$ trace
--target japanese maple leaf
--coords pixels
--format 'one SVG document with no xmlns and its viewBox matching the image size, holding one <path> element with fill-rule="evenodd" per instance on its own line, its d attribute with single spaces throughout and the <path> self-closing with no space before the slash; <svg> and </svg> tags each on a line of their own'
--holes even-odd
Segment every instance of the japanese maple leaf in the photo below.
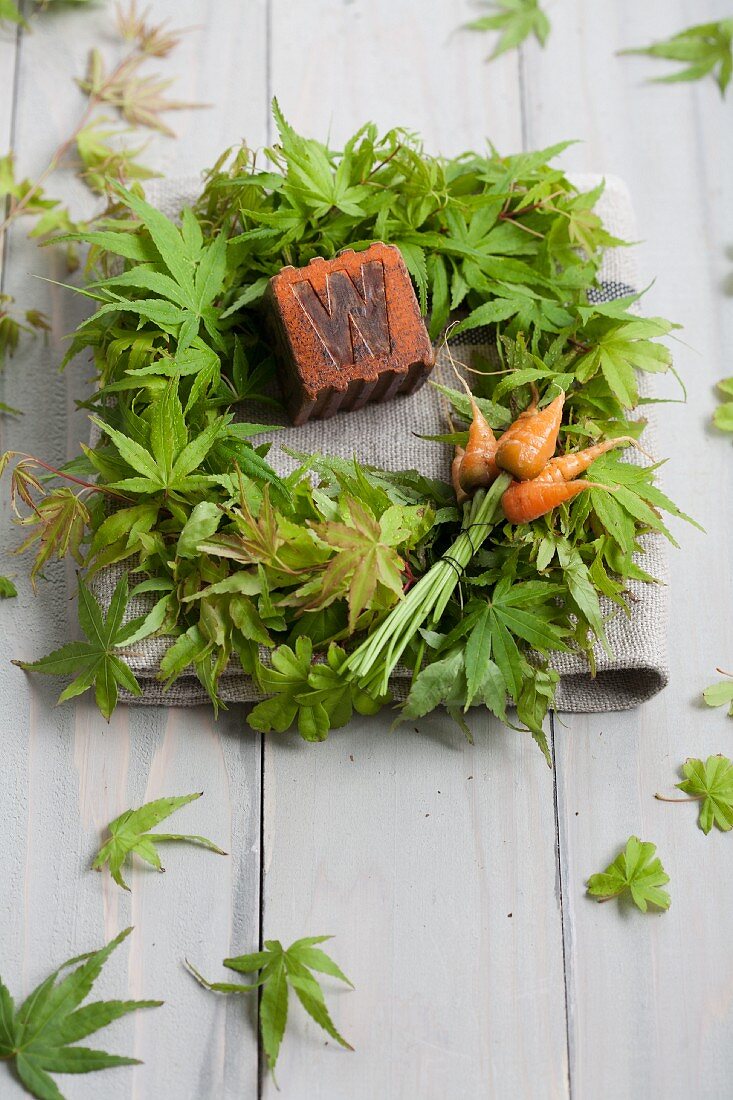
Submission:
<svg viewBox="0 0 733 1100">
<path fill-rule="evenodd" d="M 119 199 L 132 210 L 150 235 L 152 264 L 138 263 L 121 273 L 89 285 L 84 294 L 100 302 L 98 312 L 79 327 L 94 327 L 95 319 L 107 314 L 136 313 L 142 323 L 149 322 L 177 336 L 179 352 L 186 349 L 197 339 L 202 325 L 214 345 L 223 351 L 225 343 L 219 327 L 220 311 L 214 304 L 221 292 L 226 275 L 227 234 L 222 231 L 205 243 L 194 218 L 188 213 L 180 227 L 138 196 L 120 186 L 114 186 Z M 153 81 L 144 86 L 136 79 L 135 88 L 142 93 L 138 113 L 138 121 L 150 126 L 152 117 L 150 95 L 156 96 L 162 85 Z M 99 235 L 84 238 L 94 243 L 101 243 L 126 256 L 130 241 L 119 241 L 122 234 L 104 233 L 101 241 Z M 120 109 L 129 116 L 130 106 L 120 102 Z M 79 235 L 72 234 L 63 239 L 79 240 Z"/>
<path fill-rule="evenodd" d="M 682 67 L 664 76 L 654 78 L 655 82 L 663 83 L 696 81 L 710 74 L 714 77 L 723 96 L 733 75 L 733 19 L 724 19 L 719 21 L 696 25 L 684 29 L 668 39 L 653 43 L 649 47 L 621 50 L 621 54 L 638 54 L 679 62 Z"/>
<path fill-rule="evenodd" d="M 177 494 L 208 487 L 217 477 L 199 472 L 206 457 L 231 420 L 231 414 L 218 417 L 189 441 L 187 428 L 175 385 L 171 384 L 156 402 L 151 420 L 150 449 L 96 417 L 90 418 L 109 438 L 125 464 L 131 468 L 135 476 L 124 477 L 109 487 L 136 494 L 172 493 Z"/>
<path fill-rule="evenodd" d="M 273 694 L 252 709 L 247 718 L 250 727 L 262 732 L 285 732 L 296 720 L 300 736 L 309 741 L 323 741 L 330 729 L 342 727 L 350 721 L 354 709 L 362 715 L 374 715 L 385 702 L 385 698 L 374 699 L 339 672 L 346 656 L 341 648 L 332 643 L 325 662 L 314 662 L 312 640 L 302 634 L 297 638 L 294 650 L 286 645 L 279 646 L 271 652 L 272 667 L 260 665 L 257 677 L 264 691 Z"/>
<path fill-rule="evenodd" d="M 74 675 L 75 679 L 59 695 L 59 703 L 78 696 L 94 686 L 97 706 L 108 721 L 116 706 L 119 686 L 136 695 L 141 695 L 141 689 L 131 670 L 117 651 L 144 621 L 142 617 L 122 625 L 123 618 L 128 599 L 128 581 L 125 573 L 117 583 L 106 616 L 95 598 L 82 579 L 78 579 L 78 619 L 87 641 L 69 643 L 35 662 L 13 662 L 23 669 L 57 676 Z"/>
<path fill-rule="evenodd" d="M 703 696 L 704 700 L 708 706 L 715 707 L 726 705 L 729 707 L 728 714 L 733 718 L 733 678 L 730 673 L 726 673 L 721 669 L 717 669 L 721 674 L 727 676 L 727 680 L 720 681 L 706 688 L 703 692 Z"/>
<path fill-rule="evenodd" d="M 92 988 L 110 954 L 131 932 L 133 928 L 127 928 L 101 950 L 70 959 L 43 981 L 17 1009 L 7 988 L 0 978 L 0 1060 L 10 1060 L 25 1089 L 39 1100 L 65 1100 L 49 1073 L 84 1073 L 119 1066 L 139 1064 L 139 1060 L 76 1045 L 81 1040 L 127 1014 L 141 1008 L 161 1006 L 162 1001 L 115 1001 L 95 1002 L 79 1007 Z M 71 967 L 76 968 L 59 980 L 61 972 Z"/>
<path fill-rule="evenodd" d="M 665 872 L 659 858 L 655 858 L 656 846 L 652 843 L 640 841 L 638 837 L 632 836 L 628 840 L 625 848 L 607 868 L 603 873 L 592 875 L 588 881 L 588 892 L 601 902 L 629 891 L 633 901 L 642 912 L 646 912 L 649 903 L 665 910 L 670 906 L 670 895 L 662 887 L 669 882 L 669 877 Z"/>
<path fill-rule="evenodd" d="M 700 801 L 700 806 L 698 822 L 703 832 L 707 835 L 715 824 L 721 831 L 729 831 L 733 826 L 733 764 L 730 759 L 722 755 L 710 755 L 705 762 L 696 758 L 689 758 L 681 768 L 685 779 L 676 787 L 690 796 L 690 799 L 667 799 L 660 795 L 655 796 L 662 801 Z"/>
<path fill-rule="evenodd" d="M 202 791 L 183 796 L 162 798 L 146 804 L 137 809 L 129 809 L 109 824 L 110 837 L 101 848 L 92 865 L 94 869 L 100 871 L 107 864 L 115 882 L 124 889 L 130 890 L 121 873 L 128 855 L 135 853 L 158 871 L 164 871 L 155 845 L 162 842 L 183 841 L 201 845 L 219 854 L 226 854 L 222 849 L 206 838 L 198 835 L 153 833 L 148 831 L 181 807 L 201 797 Z"/>
<path fill-rule="evenodd" d="M 312 610 L 323 607 L 346 593 L 349 609 L 349 630 L 354 631 L 360 613 L 371 604 L 378 582 L 399 597 L 403 591 L 402 572 L 404 564 L 391 543 L 401 541 L 405 534 L 398 528 L 392 530 L 387 511 L 379 522 L 362 504 L 351 498 L 347 502 L 349 514 L 349 523 L 332 522 L 313 527 L 319 538 L 337 551 L 326 567 L 317 597 L 308 607 Z"/>
<path fill-rule="evenodd" d="M 505 52 L 518 46 L 533 33 L 543 47 L 550 32 L 550 22 L 536 0 L 492 0 L 491 7 L 495 10 L 495 14 L 486 15 L 468 24 L 467 29 L 478 31 L 501 31 L 500 37 L 489 60 L 493 60 Z"/>
<path fill-rule="evenodd" d="M 308 1013 L 324 1031 L 346 1049 L 354 1050 L 334 1026 L 327 1008 L 322 989 L 313 972 L 323 973 L 342 981 L 353 989 L 353 985 L 337 965 L 318 945 L 328 940 L 330 935 L 300 938 L 285 949 L 279 940 L 266 940 L 264 950 L 224 960 L 223 965 L 240 973 L 253 974 L 259 971 L 259 977 L 252 983 L 209 982 L 188 962 L 188 969 L 204 988 L 217 992 L 241 994 L 262 989 L 260 1001 L 260 1032 L 269 1067 L 273 1075 L 288 1017 L 288 993 L 292 990 Z"/>
</svg>

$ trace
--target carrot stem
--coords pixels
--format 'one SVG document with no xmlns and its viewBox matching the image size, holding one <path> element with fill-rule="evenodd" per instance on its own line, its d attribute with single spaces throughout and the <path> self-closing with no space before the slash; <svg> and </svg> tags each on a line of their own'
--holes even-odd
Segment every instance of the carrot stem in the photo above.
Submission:
<svg viewBox="0 0 733 1100">
<path fill-rule="evenodd" d="M 486 492 L 478 491 L 466 509 L 461 532 L 450 548 L 411 589 L 405 597 L 347 659 L 342 668 L 350 679 L 358 681 L 367 692 L 382 695 L 388 693 L 390 676 L 405 651 L 426 622 L 438 623 L 465 569 L 488 536 L 500 510 L 501 496 L 512 480 L 503 473 Z"/>
</svg>

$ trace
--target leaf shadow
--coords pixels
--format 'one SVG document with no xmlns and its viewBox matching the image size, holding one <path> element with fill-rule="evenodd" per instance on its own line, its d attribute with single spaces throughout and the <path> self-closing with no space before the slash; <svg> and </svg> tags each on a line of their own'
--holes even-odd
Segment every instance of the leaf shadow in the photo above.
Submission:
<svg viewBox="0 0 733 1100">
<path fill-rule="evenodd" d="M 240 740 L 247 735 L 266 738 L 268 744 L 279 751 L 290 753 L 318 750 L 321 745 L 326 752 L 330 747 L 343 749 L 345 743 L 351 743 L 352 735 L 358 726 L 358 736 L 368 738 L 371 747 L 377 742 L 388 743 L 394 738 L 400 738 L 405 742 L 419 738 L 421 742 L 427 740 L 449 751 L 461 753 L 469 743 L 460 728 L 442 708 L 424 718 L 405 721 L 392 729 L 397 709 L 385 708 L 377 715 L 363 716 L 355 712 L 348 726 L 331 730 L 324 742 L 309 742 L 301 738 L 295 726 L 284 733 L 259 734 L 246 724 L 246 716 L 255 704 L 251 703 L 236 703 L 220 713 L 217 723 L 218 732 L 222 737 Z M 483 730 L 475 728 L 473 732 L 476 743 L 483 738 Z"/>
</svg>

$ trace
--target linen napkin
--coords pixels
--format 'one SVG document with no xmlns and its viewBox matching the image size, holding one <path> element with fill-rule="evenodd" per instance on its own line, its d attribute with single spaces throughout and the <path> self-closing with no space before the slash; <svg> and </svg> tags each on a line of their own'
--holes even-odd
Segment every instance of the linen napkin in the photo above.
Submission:
<svg viewBox="0 0 733 1100">
<path fill-rule="evenodd" d="M 630 709 L 655 695 L 666 686 L 668 675 L 667 644 L 667 566 L 664 539 L 656 534 L 643 537 L 643 568 L 660 583 L 629 582 L 631 618 L 603 598 L 603 612 L 609 616 L 607 634 L 612 656 L 599 646 L 595 647 L 596 675 L 592 678 L 584 660 L 572 654 L 557 653 L 551 664 L 560 674 L 555 709 L 561 712 L 597 712 Z M 297 427 L 288 426 L 276 432 L 268 460 L 281 475 L 297 465 L 281 448 L 333 455 L 388 469 L 416 469 L 430 477 L 448 479 L 450 448 L 418 438 L 415 433 L 438 434 L 446 430 L 444 401 L 434 388 L 426 384 L 415 394 Z M 157 678 L 160 661 L 173 639 L 154 636 L 121 651 L 142 687 L 140 697 L 121 691 L 121 700 L 132 704 L 182 706 L 204 704 L 209 698 L 194 673 L 182 675 L 167 692 Z M 635 220 L 628 190 L 620 179 L 605 176 L 606 187 L 595 207 L 610 234 L 626 241 L 636 240 Z M 615 247 L 605 254 L 597 300 L 608 301 L 630 294 L 638 285 L 632 249 Z M 201 189 L 197 177 L 153 182 L 148 187 L 149 200 L 169 216 L 176 217 L 183 207 L 193 202 Z M 221 677 L 219 690 L 224 703 L 256 701 L 263 698 L 256 685 L 234 661 Z M 491 356 L 494 346 L 488 329 L 470 331 L 450 344 L 457 360 L 472 349 Z M 103 606 L 107 605 L 124 565 L 109 567 L 94 578 L 93 588 Z M 404 699 L 409 688 L 410 671 L 398 666 L 390 682 L 395 699 Z M 155 597 L 142 595 L 130 601 L 129 618 L 146 613 Z M 440 350 L 432 378 L 450 382 L 446 353 Z M 579 190 L 591 190 L 601 181 L 599 175 L 572 176 Z M 654 453 L 653 415 L 641 439 L 645 451 Z M 262 407 L 239 410 L 243 419 L 262 421 Z M 628 450 L 624 460 L 643 462 L 637 451 Z M 641 376 L 640 391 L 648 396 L 648 378 Z"/>
</svg>

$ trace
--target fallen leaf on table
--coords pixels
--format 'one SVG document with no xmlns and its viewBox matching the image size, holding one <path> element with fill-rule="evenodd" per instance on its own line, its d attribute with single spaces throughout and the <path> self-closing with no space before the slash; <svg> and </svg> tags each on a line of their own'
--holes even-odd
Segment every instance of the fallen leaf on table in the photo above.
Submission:
<svg viewBox="0 0 733 1100">
<path fill-rule="evenodd" d="M 73 1045 L 123 1016 L 141 1008 L 161 1006 L 162 1000 L 95 1002 L 79 1007 L 92 988 L 110 954 L 132 932 L 128 927 L 101 950 L 70 959 L 43 981 L 17 1009 L 7 988 L 0 978 L 0 1060 L 12 1061 L 16 1073 L 26 1090 L 40 1100 L 65 1100 L 49 1073 L 84 1073 L 119 1066 L 140 1064 L 140 1060 Z M 60 972 L 73 966 L 77 968 L 59 981 Z"/>
<path fill-rule="evenodd" d="M 60 694 L 59 703 L 82 694 L 94 685 L 97 705 L 105 718 L 109 719 L 117 703 L 119 685 L 135 695 L 141 695 L 141 689 L 129 667 L 116 651 L 142 623 L 142 618 L 123 625 L 123 620 L 128 598 L 128 581 L 125 573 L 116 586 L 106 616 L 93 594 L 80 577 L 78 583 L 78 609 L 79 623 L 88 640 L 84 642 L 71 642 L 35 662 L 12 662 L 26 670 L 61 676 L 72 674 L 76 677 Z"/>
<path fill-rule="evenodd" d="M 729 677 L 729 679 L 718 682 L 710 686 L 703 691 L 703 698 L 707 705 L 712 707 L 716 707 L 724 705 L 729 705 L 728 715 L 733 716 L 733 676 L 725 672 L 721 669 L 717 669 L 721 674 Z"/>
<path fill-rule="evenodd" d="M 17 589 L 11 580 L 4 576 L 0 576 L 0 598 L 11 598 L 17 596 Z"/>
<path fill-rule="evenodd" d="M 109 824 L 110 837 L 101 848 L 92 865 L 95 870 L 100 870 L 107 864 L 115 882 L 124 889 L 129 890 L 121 872 L 128 855 L 136 854 L 159 871 L 164 871 L 155 844 L 176 841 L 182 841 L 201 845 L 218 854 L 227 854 L 210 840 L 198 835 L 152 833 L 148 831 L 183 806 L 201 797 L 202 791 L 184 796 L 162 798 L 146 804 L 137 809 L 127 810 Z"/>
<path fill-rule="evenodd" d="M 592 875 L 588 881 L 588 892 L 602 901 L 618 896 L 628 890 L 634 903 L 642 912 L 646 912 L 649 903 L 665 910 L 669 908 L 671 896 L 662 887 L 669 882 L 669 877 L 665 872 L 659 858 L 655 858 L 656 846 L 649 842 L 643 842 L 633 835 L 628 841 L 625 848 L 607 868 L 603 873 Z"/>
<path fill-rule="evenodd" d="M 308 1014 L 335 1040 L 346 1049 L 354 1050 L 340 1034 L 333 1023 L 325 1003 L 322 988 L 312 972 L 327 974 L 355 988 L 338 966 L 318 945 L 330 939 L 330 936 L 316 936 L 295 940 L 286 950 L 279 940 L 266 940 L 264 950 L 224 960 L 223 965 L 240 973 L 249 974 L 260 972 L 256 981 L 249 984 L 218 982 L 209 982 L 187 961 L 186 966 L 198 982 L 208 989 L 216 992 L 242 994 L 262 988 L 260 1003 L 260 1030 L 268 1065 L 273 1075 L 287 1021 L 289 988 L 293 990 Z"/>
<path fill-rule="evenodd" d="M 493 60 L 508 50 L 518 47 L 533 33 L 540 45 L 544 46 L 551 30 L 551 26 L 549 20 L 539 5 L 538 0 L 492 0 L 491 6 L 495 13 L 484 16 L 467 24 L 466 29 L 477 31 L 501 31 L 500 37 L 488 60 Z"/>
<path fill-rule="evenodd" d="M 733 377 L 722 379 L 717 383 L 717 388 L 723 396 L 719 405 L 714 412 L 713 417 L 713 421 L 716 427 L 723 431 L 733 432 Z"/>
<path fill-rule="evenodd" d="M 665 76 L 654 78 L 654 82 L 664 83 L 696 81 L 710 74 L 714 76 L 722 96 L 726 92 L 733 70 L 733 18 L 689 27 L 668 39 L 654 43 L 647 47 L 622 50 L 620 54 L 635 54 L 682 62 L 682 68 Z"/>
<path fill-rule="evenodd" d="M 715 824 L 722 831 L 729 831 L 733 826 L 733 762 L 723 755 L 710 755 L 705 762 L 696 758 L 689 758 L 682 767 L 682 772 L 685 778 L 677 787 L 691 797 L 687 799 L 666 798 L 658 793 L 655 797 L 662 801 L 679 802 L 700 801 L 698 822 L 703 832 L 707 835 Z"/>
</svg>

